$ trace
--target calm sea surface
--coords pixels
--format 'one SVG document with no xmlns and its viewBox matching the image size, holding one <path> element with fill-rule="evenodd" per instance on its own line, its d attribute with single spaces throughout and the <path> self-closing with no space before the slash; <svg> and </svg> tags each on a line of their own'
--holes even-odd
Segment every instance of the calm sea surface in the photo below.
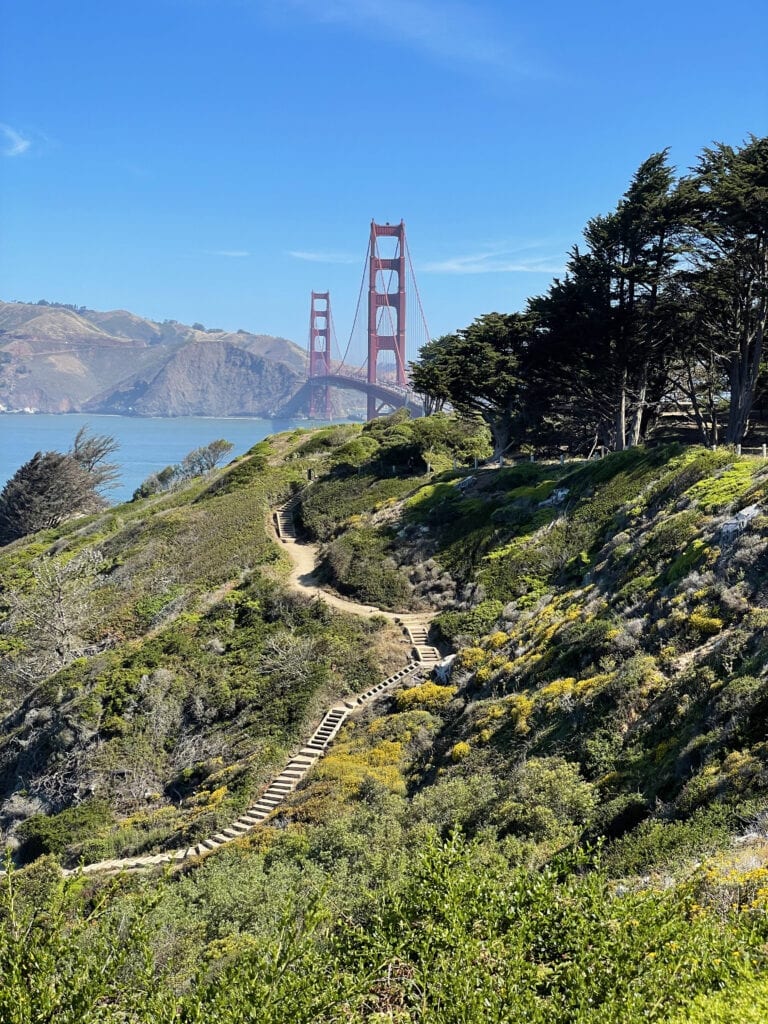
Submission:
<svg viewBox="0 0 768 1024">
<path fill-rule="evenodd" d="M 80 427 L 86 425 L 92 433 L 113 435 L 121 446 L 114 458 L 122 470 L 119 485 L 105 494 L 111 502 L 128 500 L 136 488 L 148 475 L 181 460 L 188 452 L 213 440 L 223 438 L 234 444 L 230 458 L 243 453 L 267 435 L 301 426 L 305 427 L 319 425 L 305 420 L 280 420 L 188 417 L 172 418 L 139 418 L 116 416 L 70 414 L 63 415 L 24 414 L 0 414 L 0 489 L 22 464 L 29 460 L 37 451 L 68 451 Z"/>
</svg>

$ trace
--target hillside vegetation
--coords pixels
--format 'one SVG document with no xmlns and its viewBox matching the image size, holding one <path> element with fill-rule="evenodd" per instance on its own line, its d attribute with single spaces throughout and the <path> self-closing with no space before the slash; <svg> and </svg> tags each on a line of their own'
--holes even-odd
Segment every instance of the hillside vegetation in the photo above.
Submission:
<svg viewBox="0 0 768 1024">
<path fill-rule="evenodd" d="M 722 449 L 640 446 L 597 460 L 473 468 L 489 451 L 487 435 L 473 423 L 442 415 L 412 422 L 400 414 L 386 420 L 277 436 L 228 467 L 177 490 L 81 519 L 2 549 L 5 726 L 1 737 L 3 820 L 17 866 L 2 883 L 0 969 L 9 981 L 0 998 L 0 1018 L 16 1021 L 197 1021 L 509 1022 L 758 1021 L 768 1006 L 768 842 L 766 824 L 768 602 L 766 590 L 768 464 Z M 458 654 L 447 674 L 416 680 L 346 723 L 333 748 L 267 824 L 194 867 L 167 876 L 61 880 L 57 865 L 177 846 L 237 812 L 272 774 L 324 702 L 383 676 L 407 654 L 383 619 L 349 619 L 285 590 L 286 563 L 268 528 L 269 508 L 297 491 L 299 527 L 318 542 L 328 584 L 371 605 L 437 611 L 432 638 Z M 742 529 L 728 525 L 745 508 L 753 509 Z"/>
<path fill-rule="evenodd" d="M 230 820 L 274 770 L 329 696 L 366 688 L 396 650 L 383 624 L 347 619 L 287 593 L 279 582 L 288 565 L 268 532 L 270 510 L 306 473 L 302 459 L 274 462 L 272 444 L 264 442 L 219 474 L 200 477 L 188 487 L 70 522 L 4 548 L 0 557 L 2 581 L 3 729 L 0 738 L 0 821 L 21 840 L 20 857 L 53 851 L 67 863 L 178 845 Z"/>
</svg>

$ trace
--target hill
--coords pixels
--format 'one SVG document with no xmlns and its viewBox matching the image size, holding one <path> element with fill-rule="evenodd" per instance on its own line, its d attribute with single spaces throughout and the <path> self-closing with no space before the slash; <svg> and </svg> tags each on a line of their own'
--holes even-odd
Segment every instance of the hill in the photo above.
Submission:
<svg viewBox="0 0 768 1024">
<path fill-rule="evenodd" d="M 176 491 L 123 505 L 0 550 L 4 725 L 0 742 L 1 825 L 23 871 L 11 875 L 0 918 L 17 922 L 0 933 L 0 968 L 29 953 L 13 935 L 35 935 L 32 976 L 46 993 L 63 969 L 82 979 L 94 1016 L 67 1016 L 69 992 L 58 992 L 58 1020 L 97 1019 L 106 1005 L 139 1021 L 241 1020 L 247 1006 L 262 1021 L 517 1022 L 758 1021 L 767 1007 L 768 758 L 765 739 L 768 601 L 765 583 L 768 465 L 730 451 L 663 445 L 587 460 L 469 469 L 489 448 L 479 427 L 443 415 L 414 421 L 399 414 L 384 421 L 278 435 L 224 469 Z M 458 656 L 434 677 L 414 675 L 351 714 L 328 751 L 255 829 L 164 878 L 60 879 L 57 866 L 168 850 L 223 829 L 260 794 L 331 700 L 365 689 L 408 661 L 402 637 L 382 616 L 355 617 L 289 587 L 290 564 L 269 527 L 270 510 L 291 497 L 300 540 L 315 542 L 326 585 L 368 606 L 433 617 L 431 641 Z M 119 964 L 99 957 L 121 935 Z"/>
<path fill-rule="evenodd" d="M 124 311 L 98 312 L 81 307 L 0 302 L 0 409 L 7 411 L 122 413 L 136 415 L 274 415 L 302 384 L 305 360 L 303 350 L 285 339 L 248 333 L 207 330 L 200 325 L 188 326 L 172 321 L 157 323 Z"/>
</svg>

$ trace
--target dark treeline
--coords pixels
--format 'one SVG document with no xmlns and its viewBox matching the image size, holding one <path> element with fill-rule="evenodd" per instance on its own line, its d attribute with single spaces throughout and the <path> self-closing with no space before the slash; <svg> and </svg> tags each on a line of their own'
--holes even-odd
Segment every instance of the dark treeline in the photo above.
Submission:
<svg viewBox="0 0 768 1024">
<path fill-rule="evenodd" d="M 768 306 L 768 138 L 750 137 L 739 149 L 720 143 L 704 149 L 694 169 L 678 178 L 666 151 L 653 154 L 639 167 L 614 211 L 590 219 L 584 231 L 584 244 L 569 251 L 565 277 L 555 278 L 545 294 L 529 299 L 522 312 L 482 315 L 467 328 L 429 342 L 412 368 L 414 387 L 423 395 L 428 413 L 450 402 L 459 412 L 480 415 L 490 427 L 497 454 L 522 443 L 586 450 L 598 445 L 619 451 L 644 441 L 664 409 L 678 409 L 691 417 L 705 445 L 741 443 L 749 431 L 751 415 L 767 379 L 762 357 Z"/>
</svg>

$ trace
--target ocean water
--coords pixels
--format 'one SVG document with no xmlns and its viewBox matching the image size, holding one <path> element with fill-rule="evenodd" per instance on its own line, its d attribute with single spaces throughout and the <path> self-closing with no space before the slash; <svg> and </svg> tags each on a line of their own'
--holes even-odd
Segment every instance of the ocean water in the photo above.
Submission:
<svg viewBox="0 0 768 1024">
<path fill-rule="evenodd" d="M 243 418 L 212 418 L 200 417 L 152 418 L 75 414 L 48 415 L 44 414 L 0 414 L 0 490 L 16 470 L 37 452 L 54 450 L 64 452 L 70 449 L 78 430 L 85 425 L 91 433 L 112 435 L 121 445 L 114 458 L 122 470 L 118 486 L 104 493 L 108 500 L 115 503 L 127 500 L 146 477 L 170 464 L 178 463 L 191 450 L 222 437 L 235 445 L 230 458 L 243 453 L 260 440 L 271 434 L 295 428 L 320 425 L 316 421 Z"/>
</svg>

